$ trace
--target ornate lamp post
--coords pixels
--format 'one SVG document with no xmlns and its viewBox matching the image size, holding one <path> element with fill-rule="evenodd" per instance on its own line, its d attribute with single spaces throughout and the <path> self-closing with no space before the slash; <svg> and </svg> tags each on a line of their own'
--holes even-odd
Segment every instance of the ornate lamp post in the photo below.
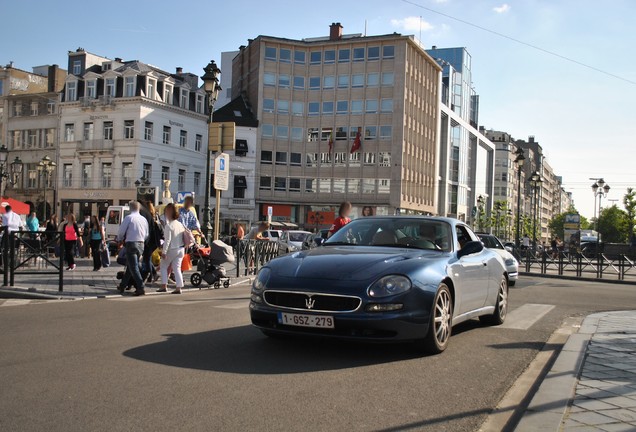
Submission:
<svg viewBox="0 0 636 432">
<path fill-rule="evenodd" d="M 479 195 L 477 199 L 478 215 L 478 220 L 477 218 L 478 224 L 478 229 L 479 231 L 483 231 L 483 227 L 482 216 L 484 209 L 485 202 L 485 198 L 481 195 Z"/>
<path fill-rule="evenodd" d="M 521 176 L 525 158 L 523 149 L 519 147 L 516 153 L 515 163 L 517 167 L 517 200 L 516 223 L 516 229 L 515 244 L 517 249 L 521 248 L 520 247 L 521 219 Z"/>
<path fill-rule="evenodd" d="M 536 251 L 537 242 L 536 231 L 538 212 L 538 201 L 539 191 L 543 182 L 539 173 L 540 172 L 534 172 L 530 179 L 530 184 L 533 191 L 534 206 L 533 207 L 533 247 Z"/>
<path fill-rule="evenodd" d="M 0 148 L 0 196 L 3 195 L 2 183 L 5 178 L 9 184 L 13 185 L 17 183 L 18 179 L 22 172 L 23 168 L 23 163 L 18 156 L 16 157 L 13 162 L 9 163 L 10 167 L 7 171 L 8 151 L 7 147 L 3 145 Z"/>
<path fill-rule="evenodd" d="M 50 157 L 44 156 L 39 163 L 37 169 L 40 177 L 44 177 L 43 198 L 43 216 L 44 220 L 47 220 L 49 216 L 48 212 L 47 197 L 46 198 L 49 179 L 52 175 L 57 165 Z"/>
<path fill-rule="evenodd" d="M 507 221 L 506 225 L 507 229 L 506 238 L 509 242 L 512 236 L 512 226 L 513 212 L 511 208 L 507 208 Z"/>
<path fill-rule="evenodd" d="M 208 138 L 212 122 L 214 106 L 218 98 L 219 91 L 221 90 L 219 83 L 219 76 L 221 72 L 213 59 L 204 69 L 204 74 L 201 78 L 204 84 L 204 89 L 208 98 Z M 206 151 L 206 173 L 205 192 L 202 225 L 203 234 L 208 242 L 210 242 L 210 237 L 211 227 L 210 223 L 211 211 L 210 206 L 211 184 L 211 156 L 209 142 Z M 215 209 L 215 218 L 219 213 L 220 209 Z"/>
</svg>

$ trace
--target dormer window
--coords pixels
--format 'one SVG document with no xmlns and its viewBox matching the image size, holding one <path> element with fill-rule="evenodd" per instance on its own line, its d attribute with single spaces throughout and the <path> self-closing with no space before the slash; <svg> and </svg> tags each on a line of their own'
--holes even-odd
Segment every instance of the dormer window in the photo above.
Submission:
<svg viewBox="0 0 636 432">
<path fill-rule="evenodd" d="M 196 108 L 195 108 L 197 113 L 204 113 L 204 96 L 201 94 L 197 94 L 196 99 Z"/>
<path fill-rule="evenodd" d="M 73 63 L 73 74 L 76 75 L 80 75 L 82 71 L 82 69 L 81 60 L 74 60 Z"/>
<path fill-rule="evenodd" d="M 185 109 L 189 109 L 189 102 L 188 104 L 189 96 L 189 92 L 186 90 L 182 88 L 181 90 L 180 97 L 180 107 Z"/>
<path fill-rule="evenodd" d="M 66 101 L 76 101 L 77 97 L 77 82 L 73 81 L 67 83 L 66 90 Z"/>
<path fill-rule="evenodd" d="M 164 103 L 171 105 L 173 104 L 173 86 L 169 84 L 166 83 L 164 86 Z"/>
<path fill-rule="evenodd" d="M 112 69 L 112 63 L 108 62 L 104 62 L 102 65 L 102 71 L 104 72 Z"/>
<path fill-rule="evenodd" d="M 97 80 L 88 80 L 86 84 L 86 97 L 91 99 L 95 99 L 97 96 Z"/>
<path fill-rule="evenodd" d="M 135 95 L 135 76 L 129 76 L 125 77 L 125 97 L 134 97 Z"/>
<path fill-rule="evenodd" d="M 156 91 L 157 81 L 154 79 L 148 79 L 147 88 L 146 94 L 147 98 L 154 100 L 156 97 Z"/>
<path fill-rule="evenodd" d="M 107 78 L 105 81 L 105 94 L 106 96 L 115 97 L 116 91 L 116 78 Z"/>
</svg>

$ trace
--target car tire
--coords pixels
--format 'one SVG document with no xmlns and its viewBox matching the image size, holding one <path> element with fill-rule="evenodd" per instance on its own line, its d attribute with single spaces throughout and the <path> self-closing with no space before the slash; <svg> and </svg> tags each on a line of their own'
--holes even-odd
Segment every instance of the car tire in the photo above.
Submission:
<svg viewBox="0 0 636 432">
<path fill-rule="evenodd" d="M 517 281 L 509 281 L 508 283 L 508 287 L 512 287 L 515 286 L 516 282 Z"/>
<path fill-rule="evenodd" d="M 437 292 L 434 298 L 429 324 L 429 328 L 425 338 L 419 344 L 421 349 L 430 354 L 438 354 L 442 352 L 447 348 L 452 332 L 452 324 L 453 302 L 450 290 L 446 284 L 442 283 L 438 288 Z"/>
<path fill-rule="evenodd" d="M 508 281 L 506 277 L 502 277 L 502 279 L 499 285 L 496 299 L 495 310 L 492 315 L 481 316 L 479 317 L 481 322 L 490 325 L 499 325 L 503 324 L 507 315 L 508 305 L 508 291 L 509 285 Z"/>
</svg>

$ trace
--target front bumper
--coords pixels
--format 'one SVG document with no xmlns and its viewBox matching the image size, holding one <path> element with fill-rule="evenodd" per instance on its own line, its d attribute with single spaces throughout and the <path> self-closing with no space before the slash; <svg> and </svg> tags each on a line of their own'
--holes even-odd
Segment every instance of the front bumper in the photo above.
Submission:
<svg viewBox="0 0 636 432">
<path fill-rule="evenodd" d="M 252 324 L 260 329 L 275 333 L 282 334 L 332 338 L 341 339 L 351 339 L 381 342 L 393 342 L 412 341 L 424 338 L 428 332 L 430 314 L 428 310 L 424 311 L 410 311 L 406 309 L 392 312 L 364 312 L 364 304 L 359 311 L 347 313 L 335 313 L 323 312 L 319 313 L 308 311 L 287 310 L 283 308 L 273 307 L 266 304 L 250 302 L 250 312 Z M 299 327 L 280 324 L 278 318 L 278 312 L 283 312 L 316 315 L 327 315 L 334 317 L 335 329 L 330 329 Z"/>
<path fill-rule="evenodd" d="M 508 276 L 508 280 L 511 281 L 517 281 L 519 276 L 519 271 L 518 266 L 510 266 L 506 269 Z"/>
</svg>

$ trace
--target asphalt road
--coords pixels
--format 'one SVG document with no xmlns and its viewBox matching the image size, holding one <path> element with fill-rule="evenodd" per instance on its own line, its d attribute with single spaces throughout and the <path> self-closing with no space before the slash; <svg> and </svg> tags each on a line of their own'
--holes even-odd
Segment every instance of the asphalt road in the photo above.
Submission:
<svg viewBox="0 0 636 432">
<path fill-rule="evenodd" d="M 565 318 L 597 311 L 636 309 L 636 286 L 526 278 L 510 291 L 511 310 L 531 303 L 556 306 L 526 330 L 485 327 L 476 320 L 456 327 L 447 352 L 437 356 L 421 356 L 406 346 L 351 345 L 342 343 L 269 340 L 249 325 L 247 285 L 216 291 L 203 291 L 180 296 L 164 295 L 129 298 L 44 302 L 0 303 L 0 430 L 5 431 L 342 431 L 393 431 L 404 430 L 475 431 Z"/>
</svg>

